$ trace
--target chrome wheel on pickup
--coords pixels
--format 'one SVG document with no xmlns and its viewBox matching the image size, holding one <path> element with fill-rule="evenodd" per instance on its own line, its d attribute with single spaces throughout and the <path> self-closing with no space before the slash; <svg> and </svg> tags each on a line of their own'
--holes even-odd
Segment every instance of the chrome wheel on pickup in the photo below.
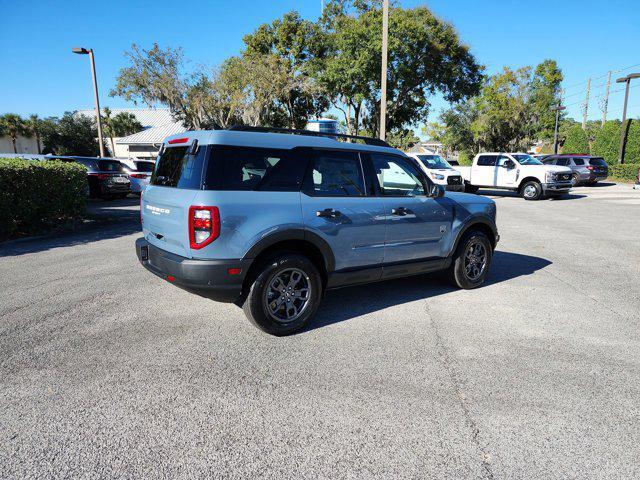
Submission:
<svg viewBox="0 0 640 480">
<path fill-rule="evenodd" d="M 537 200 L 541 198 L 543 192 L 542 187 L 540 183 L 536 181 L 529 181 L 523 185 L 521 190 L 523 198 L 526 200 Z"/>
</svg>

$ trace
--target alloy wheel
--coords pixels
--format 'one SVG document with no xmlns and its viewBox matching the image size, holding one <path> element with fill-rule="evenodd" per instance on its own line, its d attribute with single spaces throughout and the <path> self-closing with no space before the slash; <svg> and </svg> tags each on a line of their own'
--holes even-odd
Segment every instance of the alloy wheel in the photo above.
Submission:
<svg viewBox="0 0 640 480">
<path fill-rule="evenodd" d="M 487 263 L 487 252 L 484 244 L 481 241 L 477 240 L 470 243 L 465 251 L 464 264 L 465 274 L 470 281 L 476 281 L 481 277 L 485 270 Z"/>
<path fill-rule="evenodd" d="M 265 301 L 269 315 L 275 320 L 281 323 L 288 323 L 296 320 L 303 314 L 309 304 L 311 296 L 311 283 L 308 275 L 302 270 L 295 268 L 290 268 L 278 272 L 271 280 L 265 292 Z"/>
</svg>

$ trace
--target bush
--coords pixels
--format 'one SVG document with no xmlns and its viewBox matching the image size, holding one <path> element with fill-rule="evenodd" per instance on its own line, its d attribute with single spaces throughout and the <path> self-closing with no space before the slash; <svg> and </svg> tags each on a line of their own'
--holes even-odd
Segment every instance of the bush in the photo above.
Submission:
<svg viewBox="0 0 640 480">
<path fill-rule="evenodd" d="M 53 161 L 36 162 L 17 158 L 0 158 L 0 241 L 13 237 L 41 233 L 57 225 L 82 216 L 86 206 L 86 192 L 88 188 L 86 177 L 87 171 L 81 164 Z"/>
<path fill-rule="evenodd" d="M 619 150 L 620 138 L 620 122 L 616 120 L 605 122 L 604 126 L 597 130 L 593 143 L 591 153 L 593 155 L 603 157 L 609 165 L 613 165 L 617 163 Z"/>
<path fill-rule="evenodd" d="M 609 176 L 613 179 L 628 182 L 635 182 L 638 174 L 638 169 L 640 168 L 640 164 L 614 164 L 609 166 Z"/>
<path fill-rule="evenodd" d="M 578 123 L 570 127 L 567 131 L 565 140 L 562 149 L 562 153 L 589 153 L 589 145 L 586 132 L 585 132 Z"/>
</svg>

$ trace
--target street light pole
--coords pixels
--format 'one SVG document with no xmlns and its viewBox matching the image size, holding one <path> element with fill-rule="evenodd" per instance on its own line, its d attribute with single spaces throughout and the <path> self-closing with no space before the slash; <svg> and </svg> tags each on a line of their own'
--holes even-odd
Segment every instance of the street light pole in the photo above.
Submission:
<svg viewBox="0 0 640 480">
<path fill-rule="evenodd" d="M 555 118 L 554 141 L 554 154 L 558 154 L 558 135 L 559 117 L 559 112 L 566 109 L 566 107 L 558 105 L 558 106 L 551 107 L 551 110 L 555 111 Z"/>
<path fill-rule="evenodd" d="M 621 129 L 621 133 L 619 153 L 619 163 L 622 164 L 624 163 L 624 157 L 626 142 L 626 118 L 628 99 L 629 92 L 630 86 L 630 80 L 640 78 L 640 73 L 632 73 L 625 77 L 619 78 L 615 81 L 618 83 L 626 83 L 624 103 L 623 109 Z"/>
<path fill-rule="evenodd" d="M 386 121 L 387 87 L 387 63 L 388 41 L 388 27 L 389 5 L 388 0 L 384 0 L 383 3 L 382 39 L 382 57 L 381 80 L 381 93 L 380 116 L 380 139 L 385 140 L 386 136 Z"/>
<path fill-rule="evenodd" d="M 93 49 L 77 48 L 73 48 L 71 52 L 83 55 L 88 53 L 90 60 L 92 77 L 94 92 L 96 112 L 97 128 L 98 132 L 100 155 L 101 157 L 105 157 L 101 118 L 100 111 L 99 99 L 96 73 Z"/>
</svg>

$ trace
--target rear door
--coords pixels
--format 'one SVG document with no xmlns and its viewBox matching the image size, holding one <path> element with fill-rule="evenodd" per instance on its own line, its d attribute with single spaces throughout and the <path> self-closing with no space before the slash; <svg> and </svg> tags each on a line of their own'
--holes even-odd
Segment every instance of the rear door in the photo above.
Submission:
<svg viewBox="0 0 640 480">
<path fill-rule="evenodd" d="M 415 164 L 408 159 L 393 155 L 372 153 L 370 156 L 373 169 L 378 180 L 381 197 L 383 201 L 387 223 L 384 259 L 385 264 L 400 263 L 434 258 L 443 256 L 443 238 L 450 234 L 453 215 L 453 211 L 446 199 L 436 199 L 426 195 L 428 184 Z"/>
<path fill-rule="evenodd" d="M 166 251 L 185 257 L 191 257 L 188 227 L 188 213 L 189 207 L 201 187 L 203 166 L 207 147 L 199 146 L 195 154 L 188 154 L 189 146 L 166 147 L 158 158 L 155 170 L 152 175 L 150 184 L 145 191 L 141 199 L 141 213 L 143 224 L 143 234 L 149 243 Z"/>
<path fill-rule="evenodd" d="M 335 258 L 335 271 L 370 267 L 379 268 L 383 260 L 385 236 L 385 219 L 383 202 L 371 192 L 372 185 L 366 184 L 359 152 L 323 149 L 313 151 L 312 167 L 308 169 L 301 198 L 305 229 L 312 233 L 321 237 L 330 246 Z"/>
<path fill-rule="evenodd" d="M 476 186 L 495 186 L 496 182 L 497 170 L 496 166 L 498 155 L 480 155 L 475 163 L 471 166 L 471 183 Z"/>
</svg>

